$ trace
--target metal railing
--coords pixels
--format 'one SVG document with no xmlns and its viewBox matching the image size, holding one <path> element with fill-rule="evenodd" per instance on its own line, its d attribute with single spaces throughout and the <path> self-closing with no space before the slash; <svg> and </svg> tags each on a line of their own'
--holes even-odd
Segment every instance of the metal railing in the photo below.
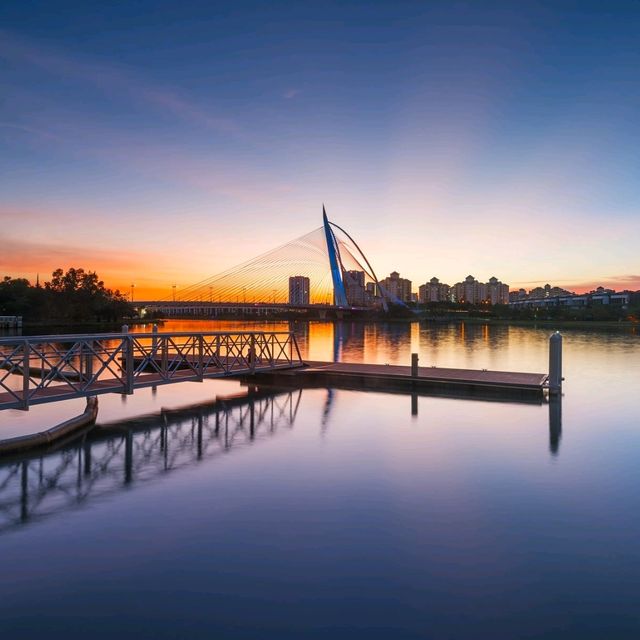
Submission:
<svg viewBox="0 0 640 640">
<path fill-rule="evenodd" d="M 261 371 L 299 366 L 303 364 L 295 335 L 290 332 L 241 331 L 231 332 L 123 333 L 0 338 L 0 409 L 11 408 L 28 409 L 29 405 L 107 393 L 132 393 L 137 388 L 187 381 L 201 381 L 206 378 L 255 373 Z"/>
</svg>

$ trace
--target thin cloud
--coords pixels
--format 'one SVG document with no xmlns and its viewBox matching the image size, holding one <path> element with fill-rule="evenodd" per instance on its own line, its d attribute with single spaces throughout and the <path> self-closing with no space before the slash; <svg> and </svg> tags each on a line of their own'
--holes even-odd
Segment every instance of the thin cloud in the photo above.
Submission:
<svg viewBox="0 0 640 640">
<path fill-rule="evenodd" d="M 59 140 L 59 138 L 53 134 L 47 131 L 29 126 L 23 125 L 19 123 L 9 122 L 0 122 L 0 128 L 18 131 L 43 138 L 49 140 Z"/>
<path fill-rule="evenodd" d="M 283 98 L 287 99 L 291 99 L 295 97 L 301 93 L 301 89 L 290 88 L 283 93 Z"/>
<path fill-rule="evenodd" d="M 151 106 L 173 114 L 186 122 L 227 134 L 244 137 L 242 127 L 232 119 L 220 116 L 209 109 L 204 109 L 165 87 L 156 86 L 146 83 L 133 72 L 122 68 L 110 66 L 76 57 L 17 38 L 8 32 L 0 29 L 0 56 L 12 61 L 31 64 L 52 74 L 75 78 L 95 86 L 106 93 L 117 94 L 124 93 Z"/>
</svg>

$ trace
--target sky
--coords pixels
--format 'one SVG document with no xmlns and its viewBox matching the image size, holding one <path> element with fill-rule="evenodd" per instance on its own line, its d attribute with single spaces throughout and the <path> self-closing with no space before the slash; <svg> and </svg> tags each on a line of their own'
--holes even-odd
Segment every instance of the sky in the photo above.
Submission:
<svg viewBox="0 0 640 640">
<path fill-rule="evenodd" d="M 97 271 L 108 285 L 127 291 L 134 282 L 138 299 L 156 299 L 213 275 L 320 226 L 323 202 L 330 217 L 357 239 L 381 279 L 394 269 L 418 286 L 435 276 L 452 285 L 470 274 L 483 281 L 494 275 L 514 288 L 550 283 L 582 292 L 600 285 L 640 290 L 640 2 L 488 2 L 149 2 L 103 3 L 23 0 L 3 3 L 0 12 L 0 275 L 47 279 L 55 268 L 81 267 Z"/>
</svg>

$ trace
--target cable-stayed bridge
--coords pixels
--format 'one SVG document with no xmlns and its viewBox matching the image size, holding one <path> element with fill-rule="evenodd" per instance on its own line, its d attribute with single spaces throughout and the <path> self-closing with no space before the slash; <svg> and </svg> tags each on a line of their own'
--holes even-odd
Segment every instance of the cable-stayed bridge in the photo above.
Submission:
<svg viewBox="0 0 640 640">
<path fill-rule="evenodd" d="M 138 306 L 143 307 L 148 311 L 157 311 L 167 316 L 206 316 L 214 317 L 237 313 L 245 315 L 274 315 L 292 311 L 297 313 L 316 312 L 321 316 L 329 312 L 387 310 L 390 304 L 402 304 L 381 285 L 370 262 L 353 237 L 341 227 L 329 220 L 323 206 L 323 223 L 321 227 L 237 266 L 179 290 L 175 286 L 171 296 L 159 301 L 138 302 Z"/>
</svg>

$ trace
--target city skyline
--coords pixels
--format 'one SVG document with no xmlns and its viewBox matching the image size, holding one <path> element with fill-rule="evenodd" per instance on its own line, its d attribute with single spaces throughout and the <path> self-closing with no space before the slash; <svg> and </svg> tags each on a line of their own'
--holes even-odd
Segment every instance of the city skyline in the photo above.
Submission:
<svg viewBox="0 0 640 640">
<path fill-rule="evenodd" d="M 247 4 L 238 13 L 202 7 L 178 17 L 167 3 L 103 8 L 70 2 L 74 21 L 40 3 L 37 10 L 16 3 L 6 8 L 0 38 L 1 80 L 7 97 L 0 108 L 1 275 L 46 279 L 55 268 L 81 267 L 97 271 L 108 285 L 126 292 L 134 281 L 136 298 L 161 297 L 261 253 L 316 226 L 319 207 L 324 201 L 332 218 L 355 233 L 380 274 L 398 270 L 417 283 L 427 271 L 450 283 L 458 280 L 462 255 L 467 272 L 502 276 L 514 289 L 552 282 L 581 293 L 601 285 L 618 289 L 640 289 L 636 242 L 640 232 L 637 147 L 638 15 L 633 3 L 617 2 L 613 12 L 587 1 L 578 7 L 540 3 L 471 5 L 440 3 L 364 7 L 330 3 L 319 7 Z"/>
</svg>

